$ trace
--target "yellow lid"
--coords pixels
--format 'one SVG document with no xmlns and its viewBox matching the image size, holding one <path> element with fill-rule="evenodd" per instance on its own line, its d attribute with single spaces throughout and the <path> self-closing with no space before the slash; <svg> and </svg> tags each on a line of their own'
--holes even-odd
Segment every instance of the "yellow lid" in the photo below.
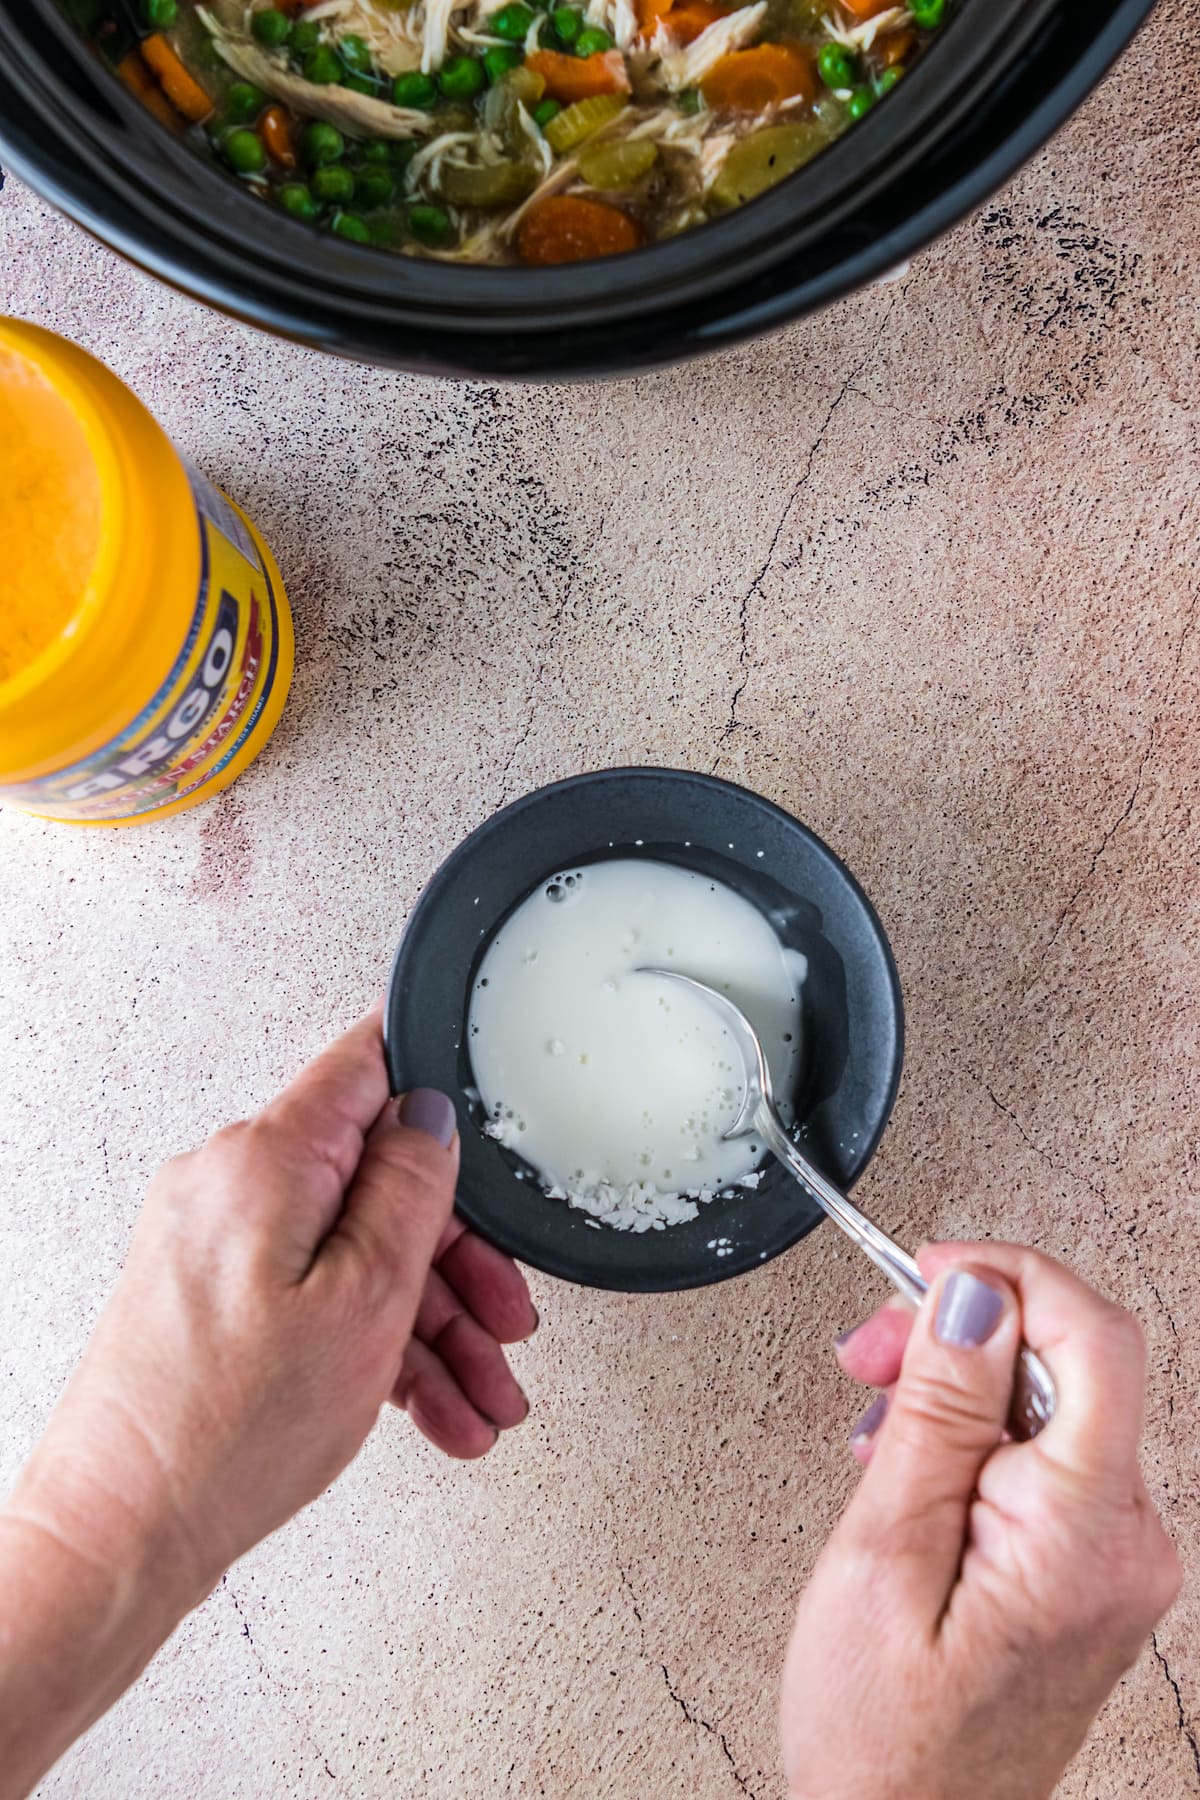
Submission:
<svg viewBox="0 0 1200 1800">
<path fill-rule="evenodd" d="M 84 351 L 40 327 L 0 317 L 0 428 L 8 440 L 0 454 L 0 478 L 10 477 L 0 516 L 0 783 L 27 780 L 85 757 L 135 719 L 166 680 L 192 614 L 200 575 L 201 537 L 185 469 L 165 434 L 138 400 L 110 371 Z"/>
</svg>

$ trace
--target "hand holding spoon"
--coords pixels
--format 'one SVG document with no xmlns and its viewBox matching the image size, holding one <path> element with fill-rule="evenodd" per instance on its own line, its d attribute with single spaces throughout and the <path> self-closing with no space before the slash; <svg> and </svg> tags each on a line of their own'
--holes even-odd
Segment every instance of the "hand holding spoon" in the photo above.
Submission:
<svg viewBox="0 0 1200 1800">
<path fill-rule="evenodd" d="M 723 1135 L 729 1141 L 755 1132 L 797 1181 L 916 1308 L 922 1304 L 929 1288 L 915 1260 L 862 1214 L 803 1154 L 786 1131 L 774 1098 L 769 1068 L 758 1033 L 740 1009 L 726 996 L 702 982 L 675 971 L 647 968 L 639 971 L 689 986 L 718 1009 L 727 1025 L 743 1063 L 744 1098 L 735 1121 Z M 1053 1416 L 1056 1396 L 1052 1379 L 1042 1360 L 1027 1346 L 1022 1346 L 1018 1359 L 1009 1428 L 1014 1439 L 1027 1440 L 1037 1435 Z"/>
</svg>

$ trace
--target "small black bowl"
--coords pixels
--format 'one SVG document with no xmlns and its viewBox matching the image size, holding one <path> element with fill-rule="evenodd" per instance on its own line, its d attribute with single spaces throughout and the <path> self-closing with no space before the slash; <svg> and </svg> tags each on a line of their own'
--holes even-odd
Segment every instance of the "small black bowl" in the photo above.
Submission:
<svg viewBox="0 0 1200 1800">
<path fill-rule="evenodd" d="M 698 870 L 726 882 L 766 913 L 783 942 L 809 959 L 803 998 L 804 1056 L 796 1114 L 807 1152 L 831 1179 L 848 1188 L 867 1165 L 887 1123 L 899 1083 L 903 1051 L 902 999 L 895 964 L 881 922 L 851 874 L 827 846 L 779 807 L 734 784 L 676 769 L 636 768 L 598 771 L 539 789 L 494 815 L 451 854 L 420 898 L 395 959 L 385 1008 L 385 1041 L 393 1091 L 428 1085 L 449 1093 L 457 1104 L 462 1144 L 458 1210 L 481 1235 L 530 1266 L 582 1284 L 637 1293 L 696 1287 L 746 1272 L 788 1249 L 823 1215 L 776 1163 L 768 1163 L 760 1187 L 703 1205 L 695 1221 L 641 1234 L 589 1227 L 584 1214 L 546 1196 L 513 1155 L 482 1134 L 482 1111 L 466 1097 L 473 1083 L 467 1047 L 467 1007 L 477 965 L 504 919 L 548 874 L 613 856 L 650 858 Z"/>
</svg>

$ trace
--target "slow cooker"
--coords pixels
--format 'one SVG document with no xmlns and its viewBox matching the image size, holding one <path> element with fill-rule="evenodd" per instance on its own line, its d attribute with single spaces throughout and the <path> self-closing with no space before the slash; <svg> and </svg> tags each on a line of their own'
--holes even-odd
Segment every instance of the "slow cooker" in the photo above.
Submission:
<svg viewBox="0 0 1200 1800">
<path fill-rule="evenodd" d="M 1009 176 L 1087 96 L 1150 11 L 1154 0 L 963 0 L 928 52 L 887 100 L 801 171 L 749 205 L 704 227 L 627 255 L 555 268 L 474 267 L 401 256 L 320 233 L 262 204 L 187 140 L 174 138 L 117 81 L 50 0 L 0 0 L 0 161 L 97 238 L 180 291 L 249 323 L 333 353 L 430 374 L 545 379 L 614 374 L 670 362 L 778 328 L 887 272 L 947 228 Z"/>
</svg>

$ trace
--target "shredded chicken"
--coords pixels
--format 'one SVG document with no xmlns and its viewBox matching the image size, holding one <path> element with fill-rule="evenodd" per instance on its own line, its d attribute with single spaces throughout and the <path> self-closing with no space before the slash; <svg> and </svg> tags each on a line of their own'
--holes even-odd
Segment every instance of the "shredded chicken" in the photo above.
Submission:
<svg viewBox="0 0 1200 1800">
<path fill-rule="evenodd" d="M 452 15 L 455 10 L 463 10 L 463 0 L 424 0 L 422 20 L 423 46 L 420 66 L 424 73 L 432 73 L 440 69 L 446 57 L 448 46 Z"/>
<path fill-rule="evenodd" d="M 659 62 L 659 78 L 669 91 L 676 92 L 696 87 L 723 56 L 748 44 L 757 34 L 767 10 L 767 0 L 756 0 L 755 4 L 743 7 L 708 26 L 690 45 L 680 49 L 670 48 L 670 38 L 660 30 L 655 39 L 655 49 L 662 45 Z"/>
<path fill-rule="evenodd" d="M 477 140 L 477 134 L 470 132 L 453 132 L 442 134 L 425 146 L 411 159 L 406 172 L 406 185 L 410 193 L 416 191 L 425 176 L 429 176 L 431 184 L 436 185 L 439 171 L 443 160 L 456 148 L 474 144 Z"/>
<path fill-rule="evenodd" d="M 455 41 L 470 47 L 501 47 L 507 42 L 493 34 L 478 30 L 471 26 L 459 23 L 452 25 L 452 34 Z"/>
<path fill-rule="evenodd" d="M 338 85 L 315 85 L 292 73 L 281 59 L 272 56 L 253 43 L 231 38 L 219 32 L 214 34 L 215 48 L 237 75 L 285 101 L 299 113 L 335 124 L 355 135 L 401 138 L 428 134 L 435 126 L 429 114 L 395 105 Z"/>
<path fill-rule="evenodd" d="M 627 51 L 640 34 L 640 26 L 635 9 L 630 0 L 612 0 L 612 33 L 619 48 Z"/>
<path fill-rule="evenodd" d="M 712 116 L 708 112 L 686 117 L 674 105 L 667 103 L 658 107 L 648 115 L 629 112 L 615 123 L 627 122 L 627 128 L 620 134 L 631 139 L 651 139 L 698 154 L 712 122 Z"/>
<path fill-rule="evenodd" d="M 909 22 L 910 15 L 906 6 L 901 5 L 890 8 L 853 27 L 837 27 L 827 16 L 822 23 L 829 38 L 854 51 L 869 51 L 877 36 L 887 33 Z"/>
<path fill-rule="evenodd" d="M 531 141 L 533 153 L 541 167 L 543 175 L 549 174 L 553 166 L 553 155 L 549 144 L 525 107 L 522 105 L 518 107 L 518 122 L 523 132 Z"/>
<path fill-rule="evenodd" d="M 621 50 L 627 51 L 639 37 L 640 29 L 632 0 L 588 0 L 586 19 L 589 26 L 606 30 Z"/>
<path fill-rule="evenodd" d="M 704 191 L 707 192 L 716 178 L 725 160 L 737 139 L 735 133 L 727 132 L 714 135 L 707 139 L 699 151 L 698 172 Z"/>
<path fill-rule="evenodd" d="M 333 27 L 332 35 L 357 34 L 367 43 L 377 65 L 392 76 L 418 68 L 421 54 L 420 6 L 394 10 L 377 6 L 370 0 L 320 0 L 305 10 L 305 19 Z M 249 15 L 272 4 L 272 0 L 255 0 L 249 8 L 239 0 L 214 0 L 215 8 L 234 36 L 247 37 Z"/>
</svg>

